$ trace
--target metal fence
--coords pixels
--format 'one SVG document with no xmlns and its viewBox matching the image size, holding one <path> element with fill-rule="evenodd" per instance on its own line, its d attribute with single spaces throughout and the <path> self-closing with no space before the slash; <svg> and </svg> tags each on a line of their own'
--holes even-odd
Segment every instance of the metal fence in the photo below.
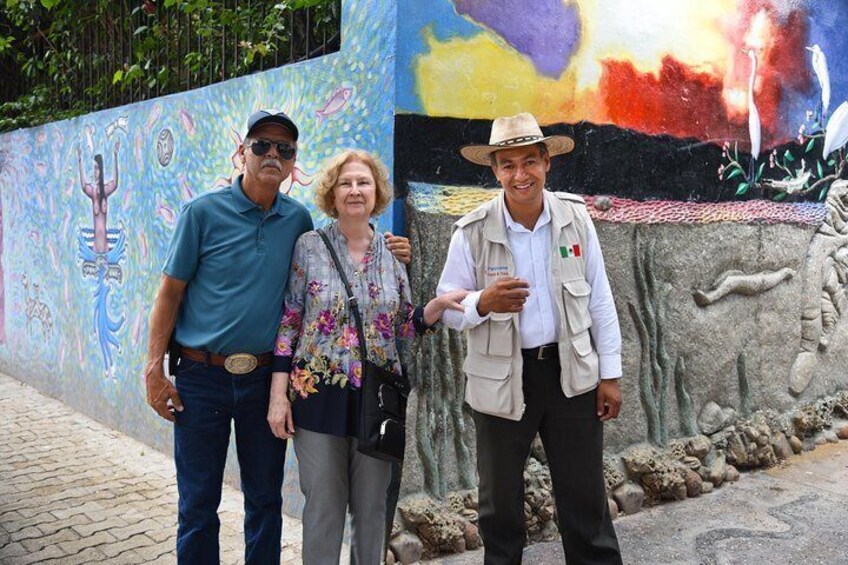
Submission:
<svg viewBox="0 0 848 565">
<path fill-rule="evenodd" d="M 85 10 L 86 3 L 81 3 L 80 23 L 61 35 L 61 44 L 52 43 L 44 32 L 31 36 L 29 58 L 39 62 L 46 56 L 60 56 L 70 48 L 84 55 L 62 67 L 64 76 L 58 77 L 31 67 L 28 72 L 24 72 L 25 61 L 8 53 L 0 58 L 0 103 L 12 101 L 37 88 L 50 98 L 52 107 L 62 111 L 72 109 L 90 111 L 112 107 L 204 86 L 239 76 L 338 51 L 340 46 L 340 0 L 323 6 L 292 10 L 268 0 L 218 0 L 210 3 L 211 9 L 228 10 L 242 18 L 231 28 L 223 26 L 211 34 L 207 26 L 198 34 L 201 13 L 182 10 L 177 6 L 156 5 L 152 0 L 115 0 L 110 2 L 107 13 Z M 254 46 L 260 41 L 255 32 L 261 27 L 276 26 L 274 40 L 257 51 Z M 255 56 L 248 64 L 245 56 L 252 50 Z M 144 52 L 143 68 L 139 66 L 139 52 Z M 0 24 L 7 23 L 0 12 Z M 123 78 L 114 81 L 117 71 Z"/>
</svg>

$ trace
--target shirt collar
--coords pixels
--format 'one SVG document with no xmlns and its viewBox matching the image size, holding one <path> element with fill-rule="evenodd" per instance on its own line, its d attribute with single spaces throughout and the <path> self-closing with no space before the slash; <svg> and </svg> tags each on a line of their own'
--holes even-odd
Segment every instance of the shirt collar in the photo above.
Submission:
<svg viewBox="0 0 848 565">
<path fill-rule="evenodd" d="M 231 186 L 234 206 L 239 213 L 243 213 L 260 208 L 257 204 L 248 198 L 244 192 L 242 186 L 242 182 L 243 174 L 239 174 L 233 181 Z M 278 193 L 275 198 L 270 210 L 279 215 L 282 215 L 282 196 Z"/>
<path fill-rule="evenodd" d="M 504 221 L 507 229 L 516 232 L 524 232 L 531 233 L 537 230 L 551 221 L 551 216 L 547 199 L 543 199 L 543 210 L 536 223 L 532 232 L 522 225 L 514 220 L 511 216 L 506 205 L 505 196 L 504 192 L 500 197 L 504 199 L 502 208 L 503 208 Z"/>
</svg>

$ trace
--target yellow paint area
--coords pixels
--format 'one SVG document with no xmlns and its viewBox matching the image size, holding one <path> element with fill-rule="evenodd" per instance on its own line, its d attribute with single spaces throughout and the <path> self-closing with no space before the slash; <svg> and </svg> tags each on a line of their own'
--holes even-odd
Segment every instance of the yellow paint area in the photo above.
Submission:
<svg viewBox="0 0 848 565">
<path fill-rule="evenodd" d="M 572 72 L 567 71 L 557 80 L 538 75 L 530 59 L 497 40 L 495 36 L 483 33 L 471 38 L 457 38 L 439 42 L 429 30 L 425 30 L 429 53 L 418 58 L 414 69 L 418 94 L 427 115 L 484 119 L 526 111 L 533 113 L 541 123 L 583 119 L 587 113 L 595 115 L 600 105 L 592 96 L 581 95 L 575 92 L 575 78 Z"/>
<path fill-rule="evenodd" d="M 561 77 L 553 78 L 538 74 L 530 58 L 520 53 L 495 33 L 486 31 L 469 38 L 454 38 L 440 42 L 429 29 L 423 30 L 428 51 L 418 56 L 414 64 L 417 91 L 426 114 L 436 116 L 487 119 L 528 111 L 536 115 L 542 124 L 588 120 L 598 123 L 608 120 L 598 87 L 605 59 L 630 62 L 638 71 L 655 74 L 662 68 L 662 59 L 669 55 L 698 71 L 724 76 L 738 49 L 727 35 L 737 18 L 737 0 L 577 0 L 582 26 L 580 45 Z"/>
</svg>

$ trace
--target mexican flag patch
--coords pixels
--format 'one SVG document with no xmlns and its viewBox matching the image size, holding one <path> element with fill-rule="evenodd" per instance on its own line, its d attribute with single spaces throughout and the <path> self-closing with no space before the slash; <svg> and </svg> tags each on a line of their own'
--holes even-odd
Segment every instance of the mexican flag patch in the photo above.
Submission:
<svg viewBox="0 0 848 565">
<path fill-rule="evenodd" d="M 580 244 L 574 244 L 570 246 L 562 246 L 559 248 L 560 252 L 562 258 L 575 257 L 580 257 L 581 253 Z"/>
</svg>

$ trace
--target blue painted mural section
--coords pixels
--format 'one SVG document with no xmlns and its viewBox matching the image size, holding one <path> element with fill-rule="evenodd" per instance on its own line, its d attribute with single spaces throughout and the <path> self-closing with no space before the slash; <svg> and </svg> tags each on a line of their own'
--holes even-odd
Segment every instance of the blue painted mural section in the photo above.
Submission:
<svg viewBox="0 0 848 565">
<path fill-rule="evenodd" d="M 0 322 L 6 338 L 0 340 L 0 369 L 64 401 L 99 420 L 170 453 L 172 428 L 145 404 L 142 374 L 146 360 L 147 318 L 160 281 L 161 269 L 181 205 L 197 194 L 228 185 L 241 169 L 235 153 L 243 137 L 247 117 L 258 108 L 285 110 L 301 130 L 296 171 L 280 188 L 312 210 L 317 225 L 324 223 L 313 202 L 314 182 L 324 160 L 349 147 L 376 152 L 391 170 L 393 165 L 393 121 L 395 10 L 390 0 L 343 0 L 343 43 L 338 53 L 200 89 L 0 136 L 0 210 L 2 214 Z M 378 219 L 379 230 L 393 229 L 391 210 Z M 290 474 L 286 490 L 294 492 Z"/>
</svg>

